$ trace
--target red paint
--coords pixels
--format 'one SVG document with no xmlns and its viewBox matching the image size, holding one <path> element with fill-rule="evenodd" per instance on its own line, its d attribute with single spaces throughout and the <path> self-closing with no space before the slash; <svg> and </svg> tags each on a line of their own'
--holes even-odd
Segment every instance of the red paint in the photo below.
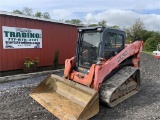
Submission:
<svg viewBox="0 0 160 120">
<path fill-rule="evenodd" d="M 95 66 L 97 65 L 93 64 L 90 69 L 89 72 L 90 70 L 89 74 L 85 75 L 83 75 L 83 74 L 76 71 L 74 71 L 70 74 L 69 79 L 72 80 L 76 81 L 77 82 L 87 86 L 90 87 L 93 80 L 94 75 L 95 73 L 94 74 L 95 70 Z"/>
<path fill-rule="evenodd" d="M 155 55 L 155 58 L 160 59 L 160 55 Z"/>
<path fill-rule="evenodd" d="M 87 73 L 89 74 L 83 75 L 80 73 L 72 70 L 73 65 L 70 64 L 72 63 L 71 61 L 75 62 L 75 59 L 68 59 L 65 64 L 65 69 L 64 73 L 66 76 L 67 77 L 72 80 L 87 86 L 89 86 L 94 89 L 97 90 L 99 90 L 100 86 L 104 79 L 111 71 L 119 66 L 119 64 L 127 58 L 134 55 L 132 61 L 134 65 L 134 67 L 138 67 L 138 63 L 140 59 L 140 52 L 142 51 L 143 43 L 142 41 L 135 41 L 134 43 L 126 45 L 125 49 L 124 49 L 119 53 L 117 55 L 106 61 L 104 61 L 102 65 L 98 65 L 92 64 L 92 65 L 89 71 L 91 72 Z"/>
<path fill-rule="evenodd" d="M 130 44 L 125 47 L 125 49 L 124 49 L 114 57 L 101 66 L 99 66 L 97 65 L 95 69 L 95 77 L 93 85 L 95 90 L 98 90 L 99 88 L 99 86 L 103 81 L 106 76 L 107 75 L 114 69 L 124 60 L 130 56 L 137 54 L 139 55 L 141 51 L 143 46 L 143 42 L 141 41 L 135 41 L 135 42 Z M 127 52 L 126 56 L 122 57 L 124 58 L 119 61 L 118 58 L 126 52 L 127 50 Z M 100 69 L 99 71 L 99 67 L 102 67 L 101 71 Z M 140 60 L 141 59 L 137 59 L 137 60 L 137 62 L 139 62 L 138 60 Z M 136 58 L 137 58 L 137 56 L 133 56 Z"/>
<path fill-rule="evenodd" d="M 38 65 L 40 67 L 45 66 L 49 66 L 53 65 L 53 62 L 54 54 L 59 48 L 59 64 L 64 64 L 65 60 L 65 59 L 70 58 L 75 55 L 75 50 L 77 38 L 77 26 L 71 25 L 67 25 L 59 23 L 49 22 L 37 20 L 27 18 L 15 17 L 17 16 L 0 15 L 0 40 L 1 38 L 0 45 L 0 71 L 14 70 L 23 68 L 23 63 L 25 59 L 25 57 L 30 57 L 32 58 L 39 57 L 40 61 Z M 3 45 L 2 26 L 15 27 L 27 28 L 34 29 L 41 29 L 42 31 L 42 49 L 34 48 L 14 49 L 3 49 Z"/>
</svg>

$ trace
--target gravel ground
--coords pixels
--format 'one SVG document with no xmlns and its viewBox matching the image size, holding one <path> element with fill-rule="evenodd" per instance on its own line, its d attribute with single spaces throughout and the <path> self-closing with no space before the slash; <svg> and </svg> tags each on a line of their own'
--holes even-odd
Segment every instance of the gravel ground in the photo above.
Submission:
<svg viewBox="0 0 160 120">
<path fill-rule="evenodd" d="M 141 91 L 135 95 L 113 108 L 109 108 L 102 106 L 100 106 L 100 110 L 99 114 L 92 118 L 90 119 L 93 120 L 160 120 L 160 60 L 155 59 L 153 56 L 143 53 L 142 52 L 141 59 L 141 63 L 140 67 L 141 71 L 141 81 L 142 79 Z M 40 76 L 36 78 L 30 79 L 26 79 L 22 81 L 17 81 L 6 83 L 0 84 L 0 120 L 59 120 L 42 107 L 35 101 L 30 97 L 29 98 L 29 94 L 34 87 L 43 80 L 46 76 L 45 74 L 44 76 Z"/>
</svg>

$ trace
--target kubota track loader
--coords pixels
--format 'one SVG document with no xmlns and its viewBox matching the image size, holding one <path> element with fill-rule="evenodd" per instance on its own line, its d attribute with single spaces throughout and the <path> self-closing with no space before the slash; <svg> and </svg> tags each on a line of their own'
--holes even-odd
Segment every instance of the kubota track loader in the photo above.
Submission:
<svg viewBox="0 0 160 120">
<path fill-rule="evenodd" d="M 66 60 L 65 63 L 64 75 L 63 77 L 52 74 L 50 75 L 35 88 L 30 95 L 34 99 L 39 103 L 45 108 L 57 117 L 62 120 L 86 120 L 92 117 L 98 113 L 99 109 L 99 101 L 100 101 L 111 107 L 113 107 L 124 100 L 138 92 L 140 88 L 140 73 L 139 69 L 140 53 L 144 42 L 137 40 L 129 44 L 125 44 L 126 37 L 125 32 L 120 30 L 102 27 L 86 27 L 78 29 L 78 36 L 76 52 L 76 56 Z"/>
</svg>

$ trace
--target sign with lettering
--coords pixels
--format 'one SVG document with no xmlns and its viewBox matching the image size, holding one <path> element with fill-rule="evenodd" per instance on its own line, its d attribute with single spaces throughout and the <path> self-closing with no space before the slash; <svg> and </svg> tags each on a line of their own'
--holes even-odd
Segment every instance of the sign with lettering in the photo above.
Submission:
<svg viewBox="0 0 160 120">
<path fill-rule="evenodd" d="M 42 48 L 42 30 L 38 29 L 21 28 L 16 27 L 12 27 L 2 26 L 3 43 L 3 48 L 6 49 L 24 48 Z"/>
</svg>

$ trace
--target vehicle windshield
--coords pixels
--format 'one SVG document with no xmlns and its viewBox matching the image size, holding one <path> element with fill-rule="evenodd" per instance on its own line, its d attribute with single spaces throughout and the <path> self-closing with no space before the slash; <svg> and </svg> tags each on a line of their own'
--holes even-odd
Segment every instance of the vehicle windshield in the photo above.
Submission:
<svg viewBox="0 0 160 120">
<path fill-rule="evenodd" d="M 157 47 L 157 50 L 160 51 L 160 43 Z"/>
<path fill-rule="evenodd" d="M 100 33 L 98 32 L 86 32 L 88 33 L 83 33 L 80 46 L 79 62 L 79 65 L 84 67 L 89 68 L 91 65 L 96 63 L 97 62 L 98 54 L 98 49 L 100 41 Z"/>
</svg>

